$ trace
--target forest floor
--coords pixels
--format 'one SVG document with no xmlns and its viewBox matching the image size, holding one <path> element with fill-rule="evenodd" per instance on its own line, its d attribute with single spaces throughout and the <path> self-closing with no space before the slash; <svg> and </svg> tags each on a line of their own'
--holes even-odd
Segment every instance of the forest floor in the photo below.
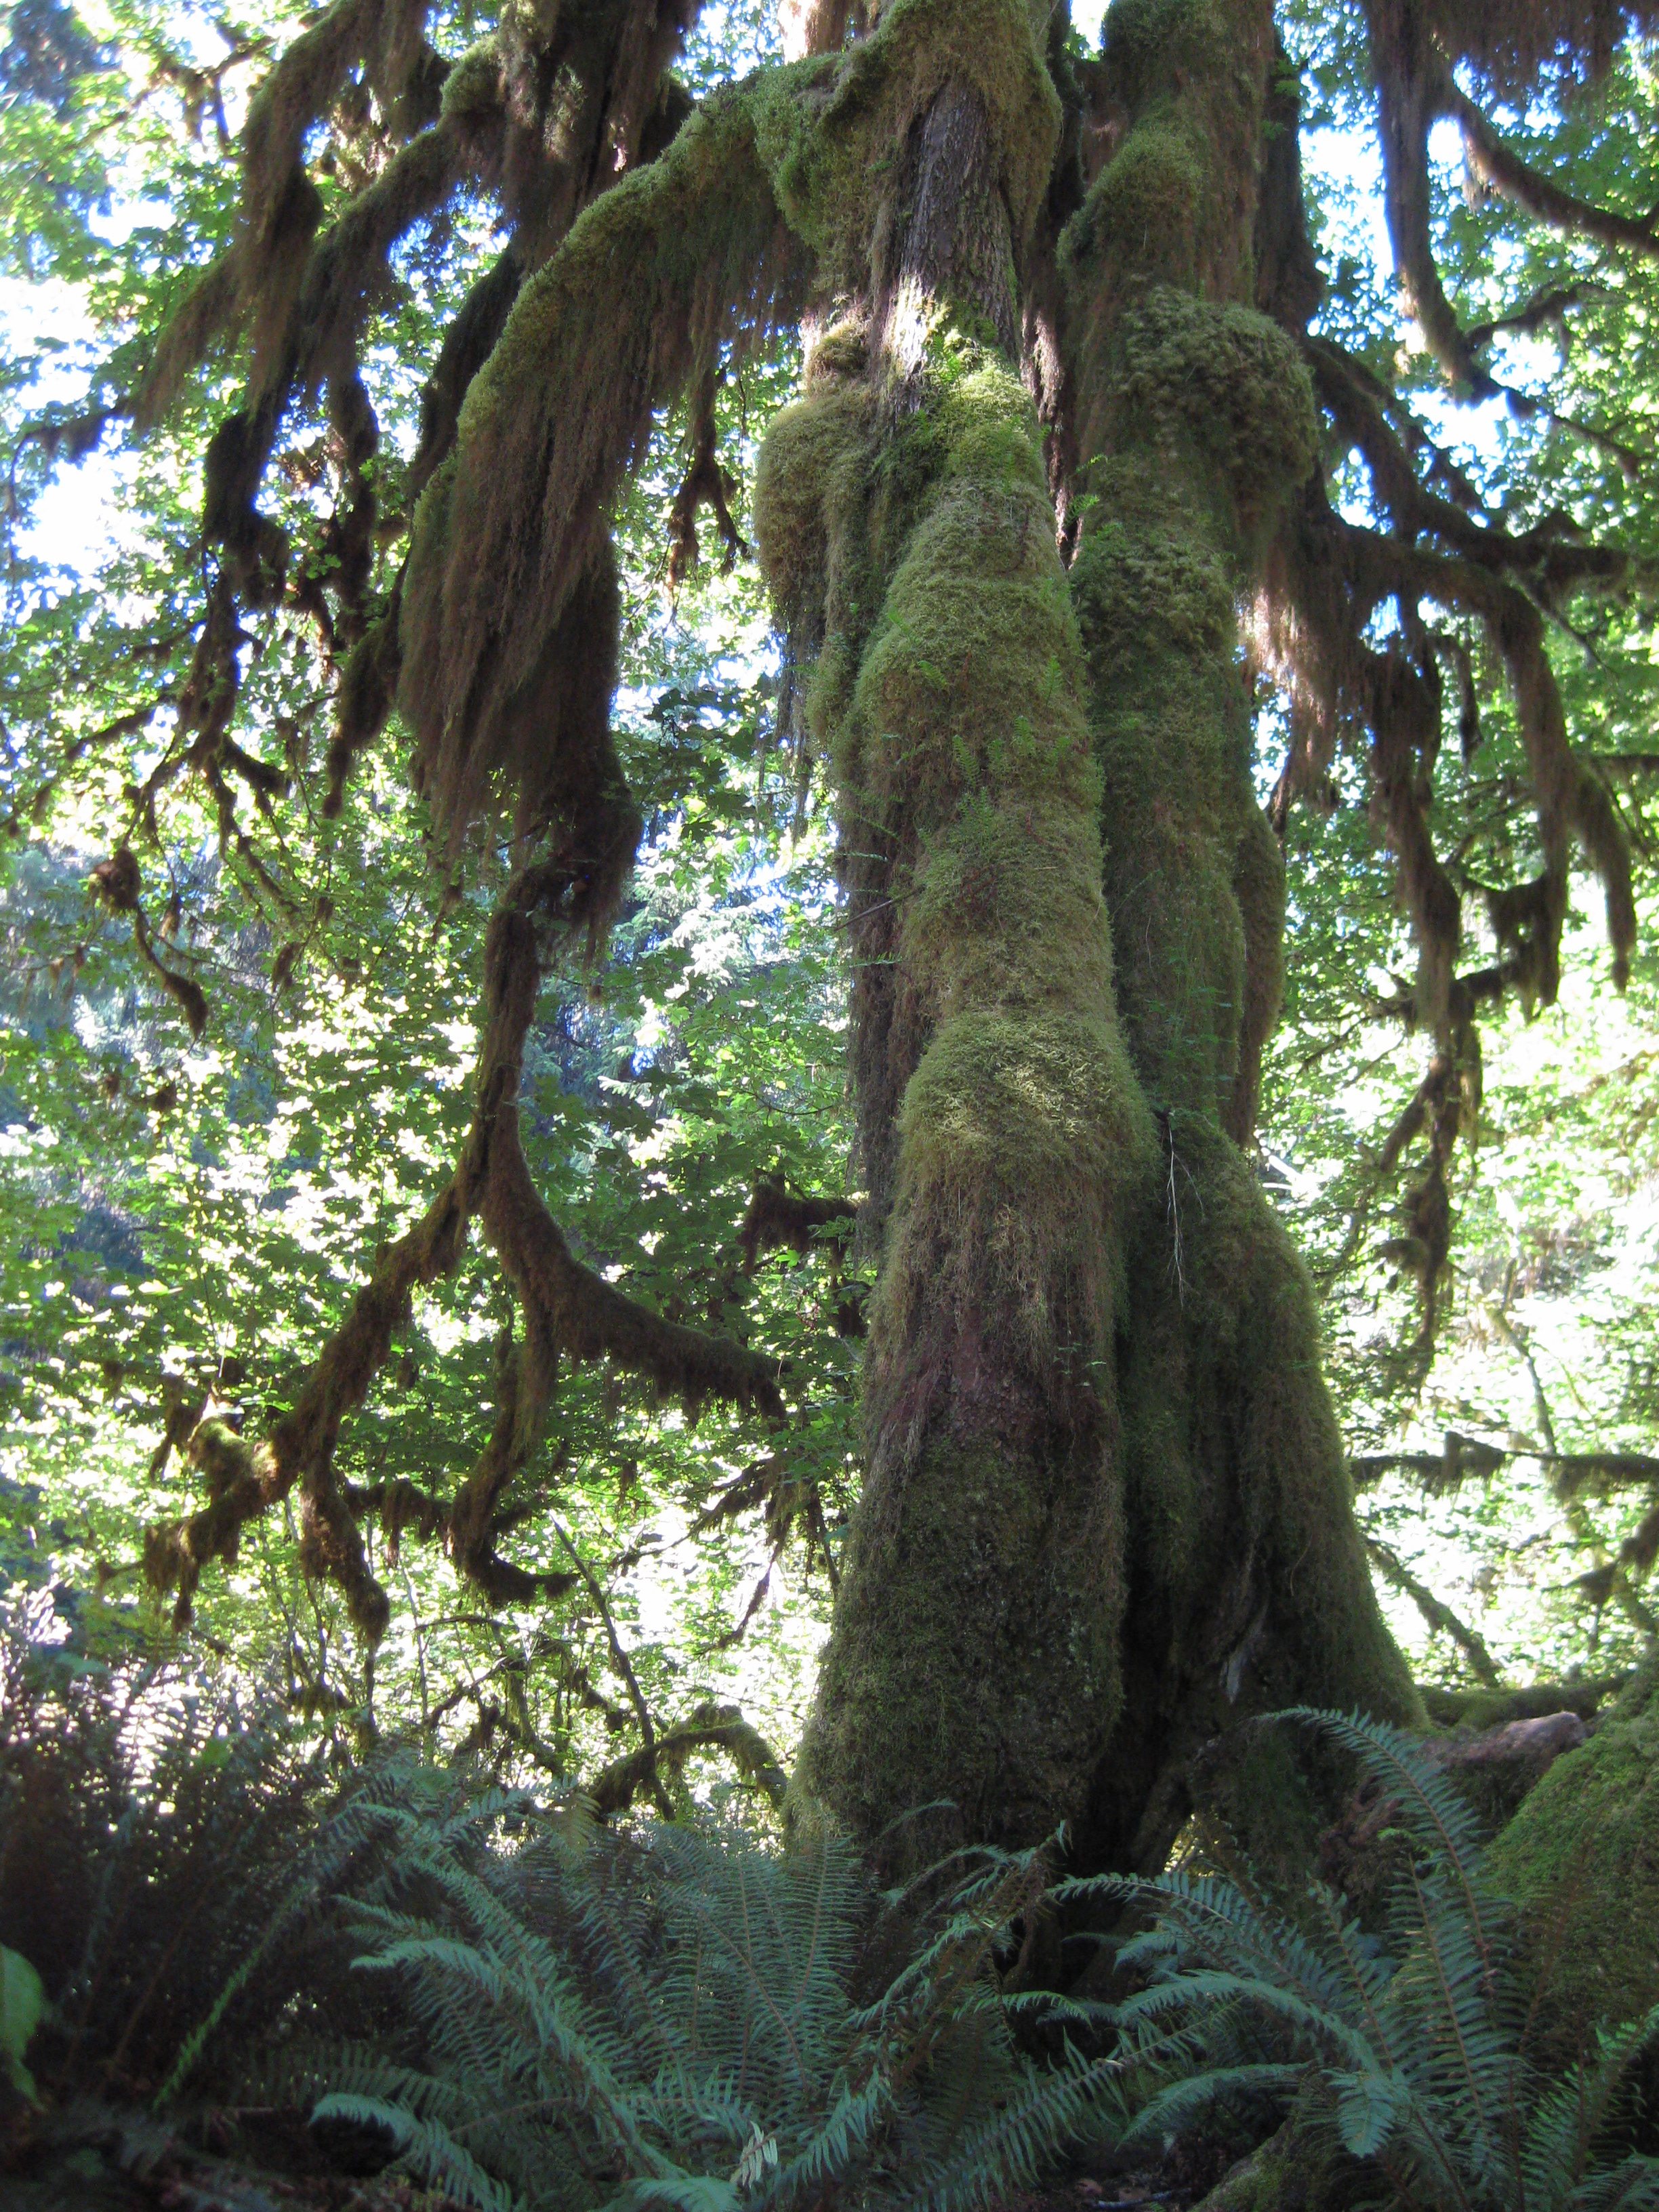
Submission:
<svg viewBox="0 0 1659 2212">
<path fill-rule="evenodd" d="M 1007 2200 L 1000 2212 L 1138 2212 L 1139 2208 L 1168 2208 L 1168 2212 L 1188 2212 L 1223 2178 L 1239 2156 L 1239 2146 L 1183 2145 L 1162 2161 L 1149 2162 L 1144 2153 L 1133 2162 L 1106 2155 L 1075 2165 L 1044 2187 Z"/>
<path fill-rule="evenodd" d="M 277 2172 L 236 2153 L 221 2159 L 187 2146 L 155 2123 L 109 2108 L 86 2107 L 77 2120 L 66 2112 L 52 2143 L 36 2142 L 34 2156 L 14 2154 L 0 2169 L 0 2202 L 8 2212 L 466 2212 L 456 2199 L 390 2174 L 344 2173 L 312 2158 L 295 2161 L 313 2170 Z M 1107 2156 L 1073 2166 L 1044 2187 L 1007 2199 L 997 2212 L 1138 2212 L 1141 2207 L 1188 2212 L 1231 2165 L 1234 2152 L 1217 2149 L 1150 2164 Z"/>
</svg>

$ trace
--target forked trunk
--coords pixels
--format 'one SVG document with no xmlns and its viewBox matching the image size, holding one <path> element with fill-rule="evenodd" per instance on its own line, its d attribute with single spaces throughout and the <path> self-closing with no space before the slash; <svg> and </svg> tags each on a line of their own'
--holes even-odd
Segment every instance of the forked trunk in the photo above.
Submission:
<svg viewBox="0 0 1659 2212">
<path fill-rule="evenodd" d="M 1068 1821 L 1090 1861 L 1157 1864 L 1190 1809 L 1192 1757 L 1235 1716 L 1299 1697 L 1408 1714 L 1414 1696 L 1375 1607 L 1318 1356 L 1311 1292 L 1245 1159 L 1261 1049 L 1277 1007 L 1283 869 L 1249 783 L 1249 722 L 1236 662 L 1236 607 L 1263 523 L 1313 464 L 1313 400 L 1292 345 L 1255 307 L 1254 217 L 1273 46 L 1267 0 L 1118 0 L 1107 49 L 1124 126 L 1064 245 L 1066 366 L 1078 392 L 1082 529 L 1068 577 L 1018 345 L 1024 214 L 1011 185 L 1033 161 L 1006 134 L 1054 128 L 1038 93 L 1009 95 L 1042 67 L 1024 0 L 974 9 L 995 31 L 964 42 L 944 0 L 896 0 L 878 27 L 910 84 L 851 302 L 825 309 L 800 401 L 773 427 L 757 486 L 757 533 L 805 681 L 807 723 L 835 763 L 853 959 L 854 1066 L 871 1237 L 880 1251 L 865 1390 L 866 1480 L 796 1787 L 903 1864 L 957 1837 L 1029 1843 Z"/>
</svg>

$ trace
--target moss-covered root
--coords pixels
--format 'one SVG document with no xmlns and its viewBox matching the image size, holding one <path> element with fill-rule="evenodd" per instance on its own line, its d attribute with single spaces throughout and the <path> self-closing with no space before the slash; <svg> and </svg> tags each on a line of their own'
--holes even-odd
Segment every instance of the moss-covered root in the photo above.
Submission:
<svg viewBox="0 0 1659 2212">
<path fill-rule="evenodd" d="M 1540 2055 L 1565 2063 L 1594 2046 L 1595 2031 L 1634 2018 L 1659 2000 L 1659 1656 L 1649 1657 L 1585 1745 L 1558 1759 L 1492 1847 L 1487 1869 L 1496 1887 L 1521 1903 L 1542 1978 Z"/>
<path fill-rule="evenodd" d="M 1077 1813 L 1117 1711 L 1121 1517 L 1109 1350 L 1120 1297 L 1122 1191 L 1152 1158 L 1152 1130 L 1118 1035 L 1100 872 L 1097 781 L 1080 707 L 1077 637 L 1057 556 L 1036 419 L 1015 374 L 970 337 L 940 327 L 917 412 L 872 452 L 868 543 L 899 548 L 880 611 L 826 721 L 851 842 L 881 846 L 892 959 L 878 1054 L 861 1000 L 854 1054 L 866 1096 L 901 1095 L 891 1204 L 872 1316 L 864 1404 L 869 1474 L 799 1773 L 800 1789 L 871 1838 L 913 1808 L 951 1797 L 961 1834 L 1030 1842 Z M 785 536 L 834 569 L 847 562 L 834 514 L 812 524 L 775 482 L 761 511 L 775 578 L 788 595 Z M 951 1822 L 907 1829 L 891 1848 L 900 1860 L 930 1848 Z M 784 429 L 788 452 L 805 453 L 810 425 L 798 417 Z M 854 928 L 872 889 L 854 881 Z"/>
</svg>

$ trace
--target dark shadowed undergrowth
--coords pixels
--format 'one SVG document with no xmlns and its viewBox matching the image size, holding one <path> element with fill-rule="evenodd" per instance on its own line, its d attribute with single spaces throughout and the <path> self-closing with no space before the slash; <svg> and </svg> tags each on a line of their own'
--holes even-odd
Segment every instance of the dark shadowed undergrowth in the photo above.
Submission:
<svg viewBox="0 0 1659 2212">
<path fill-rule="evenodd" d="M 1296 1715 L 1387 1794 L 1388 1908 L 1361 1919 L 1339 1892 L 1315 1881 L 1294 1896 L 1243 1868 L 1057 1881 L 1064 1848 L 959 1853 L 899 1890 L 880 1890 L 848 1842 L 821 1829 L 782 1851 L 730 1821 L 607 1827 L 577 1796 L 555 1805 L 392 1749 L 348 1766 L 270 1705 L 175 1668 L 100 1666 L 34 1637 L 19 1613 L 0 1637 L 0 2160 L 32 2206 L 94 2147 L 131 2174 L 166 2152 L 170 2203 L 222 2203 L 193 2155 L 276 2172 L 373 2172 L 480 2212 L 911 2207 L 938 2212 L 1004 2203 L 1040 2185 L 1071 2154 L 1188 2161 L 1218 2142 L 1261 2146 L 1213 2201 L 1269 2205 L 1320 2176 L 1316 2203 L 1552 2212 L 1659 2205 L 1659 2173 L 1639 2094 L 1659 2008 L 1589 2039 L 1565 2065 L 1551 2014 L 1550 1956 L 1487 1874 L 1478 1816 L 1422 1744 L 1383 1724 L 1315 1711 Z M 1055 1909 L 1070 1928 L 1130 1919 L 1111 2003 L 1073 2001 L 1026 1986 Z"/>
</svg>

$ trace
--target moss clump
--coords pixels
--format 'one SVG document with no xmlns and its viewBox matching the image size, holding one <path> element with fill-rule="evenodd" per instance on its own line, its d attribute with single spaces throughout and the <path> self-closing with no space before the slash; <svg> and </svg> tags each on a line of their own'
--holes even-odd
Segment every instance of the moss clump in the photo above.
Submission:
<svg viewBox="0 0 1659 2212">
<path fill-rule="evenodd" d="M 451 69 L 443 86 L 441 112 L 444 121 L 464 124 L 484 120 L 498 112 L 501 103 L 503 58 L 500 39 L 493 35 L 472 45 L 460 56 Z"/>
<path fill-rule="evenodd" d="M 906 1087 L 900 1118 L 899 1181 L 882 1274 L 870 1306 L 871 1352 L 866 1393 L 866 1425 L 890 1463 L 907 1465 L 921 1449 L 933 1403 L 915 1392 L 918 1346 L 926 1347 L 925 1367 L 969 1337 L 994 1329 L 1000 1385 L 1025 1401 L 1018 1427 L 1051 1418 L 1060 1428 L 1106 1385 L 1102 1367 L 1121 1297 L 1116 1217 L 1121 1185 L 1148 1154 L 1144 1107 L 1115 1023 L 1072 1010 L 1062 1012 L 970 1012 L 955 1015 L 938 1029 Z"/>
<path fill-rule="evenodd" d="M 1186 505 L 1167 496 L 1152 516 L 1133 512 L 1125 471 L 1109 468 L 1093 472 L 1103 517 L 1090 529 L 1072 573 L 1071 587 L 1091 667 L 1103 684 L 1144 660 L 1150 639 L 1163 653 L 1178 653 L 1200 661 L 1230 654 L 1237 627 L 1235 583 L 1230 565 L 1211 542 L 1213 534 Z"/>
<path fill-rule="evenodd" d="M 1218 305 L 1162 285 L 1152 290 L 1122 325 L 1123 368 L 1117 404 L 1123 419 L 1164 423 L 1194 445 L 1225 477 L 1246 532 L 1278 511 L 1310 475 L 1316 459 L 1316 424 L 1311 379 L 1292 340 L 1267 318 L 1242 305 Z"/>
<path fill-rule="evenodd" d="M 1139 241 L 1139 258 L 1146 270 L 1195 282 L 1200 274 L 1206 241 L 1204 218 L 1208 196 L 1203 149 L 1188 132 L 1143 124 L 1105 170 L 1066 240 L 1067 252 L 1075 258 L 1088 255 L 1103 235 L 1115 242 Z"/>
<path fill-rule="evenodd" d="M 753 491 L 752 523 L 762 568 L 781 619 L 799 651 L 801 641 L 821 641 L 830 600 L 842 598 L 830 573 L 831 517 L 860 499 L 868 466 L 876 400 L 868 385 L 818 369 L 805 397 L 775 416 L 760 452 Z"/>
<path fill-rule="evenodd" d="M 1516 1899 L 1526 1911 L 1542 1976 L 1543 2015 L 1550 2055 L 1565 2061 L 1594 2046 L 1595 2031 L 1638 2016 L 1659 1999 L 1659 1659 L 1648 1659 L 1587 1743 L 1558 1759 L 1497 1839 L 1486 1864 L 1495 1887 Z"/>
<path fill-rule="evenodd" d="M 904 930 L 911 959 L 932 976 L 941 1019 L 970 1008 L 1000 1003 L 1026 1012 L 1085 1000 L 1107 1007 L 1113 1002 L 1109 934 L 1097 879 L 1097 832 L 1086 818 L 1040 819 L 1015 797 L 999 803 L 975 794 L 964 801 L 955 822 L 933 842 L 913 880 Z"/>
</svg>

